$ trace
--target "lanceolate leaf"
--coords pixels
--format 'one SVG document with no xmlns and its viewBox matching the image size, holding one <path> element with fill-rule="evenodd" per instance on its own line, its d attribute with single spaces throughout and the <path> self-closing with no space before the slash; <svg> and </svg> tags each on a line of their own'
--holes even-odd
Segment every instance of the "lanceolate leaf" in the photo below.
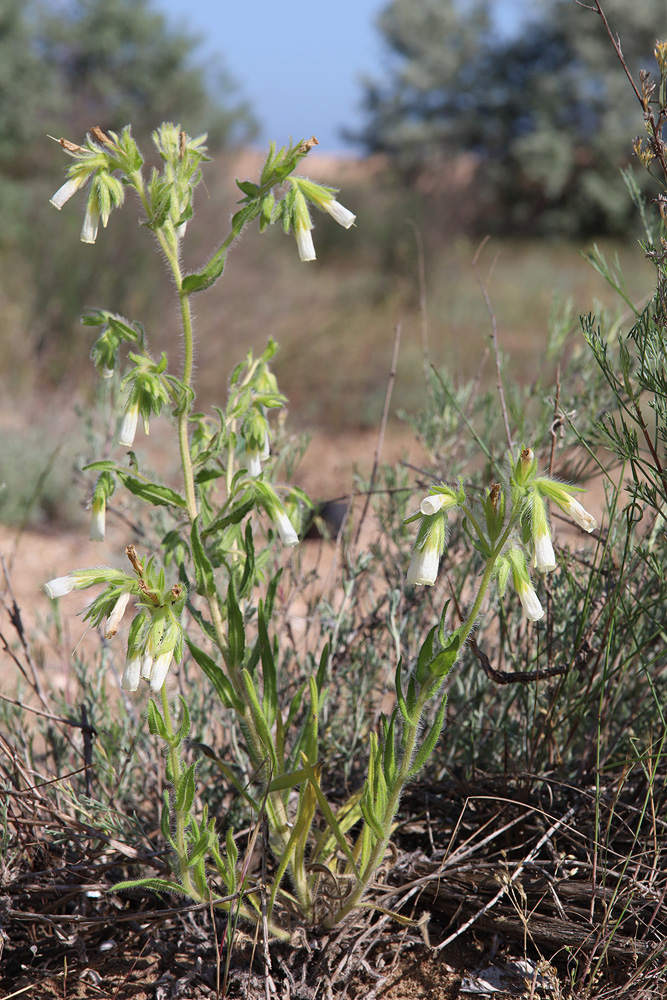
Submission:
<svg viewBox="0 0 667 1000">
<path fill-rule="evenodd" d="M 198 593 L 205 595 L 213 595 L 215 592 L 215 581 L 213 568 L 203 546 L 199 532 L 199 517 L 196 517 L 192 523 L 191 536 L 192 553 L 195 569 L 196 588 Z"/>
<path fill-rule="evenodd" d="M 409 777 L 416 775 L 426 763 L 435 748 L 442 731 L 447 701 L 446 695 L 443 695 L 441 705 L 437 715 L 420 748 L 414 760 L 409 773 Z"/>
<path fill-rule="evenodd" d="M 153 878 L 146 878 L 121 882 L 114 885 L 108 890 L 109 892 L 141 888 L 151 890 L 157 892 L 166 892 L 177 893 L 183 895 L 188 895 L 185 889 L 177 883 L 173 883 L 165 880 Z"/>
<path fill-rule="evenodd" d="M 123 469 L 116 468 L 116 474 L 130 492 L 145 502 L 153 505 L 164 506 L 171 506 L 183 509 L 187 507 L 185 499 L 177 492 L 166 486 L 143 481 L 133 476 Z"/>
</svg>

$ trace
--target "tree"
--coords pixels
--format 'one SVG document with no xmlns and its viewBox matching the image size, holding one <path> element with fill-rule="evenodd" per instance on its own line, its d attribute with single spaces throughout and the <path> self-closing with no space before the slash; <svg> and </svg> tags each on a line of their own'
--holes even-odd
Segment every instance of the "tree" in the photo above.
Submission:
<svg viewBox="0 0 667 1000">
<path fill-rule="evenodd" d="M 67 120 L 79 135 L 96 123 L 107 129 L 118 130 L 131 121 L 138 136 L 148 133 L 162 120 L 181 121 L 191 134 L 206 129 L 212 145 L 219 146 L 250 136 L 255 126 L 246 104 L 237 100 L 233 83 L 224 70 L 216 81 L 216 99 L 211 98 L 212 81 L 207 79 L 204 67 L 194 62 L 193 55 L 197 42 L 195 37 L 170 29 L 162 15 L 154 9 L 150 0 L 69 0 L 56 16 L 44 9 L 39 32 L 43 58 L 56 72 L 62 92 L 68 95 Z"/>
<path fill-rule="evenodd" d="M 405 169 L 415 171 L 423 162 L 463 152 L 473 152 L 479 164 L 476 181 L 479 211 L 485 227 L 514 232 L 548 232 L 571 235 L 624 231 L 633 215 L 618 169 L 630 161 L 630 137 L 641 129 L 641 113 L 599 18 L 571 0 L 554 0 L 531 7 L 532 15 L 517 37 L 500 41 L 491 26 L 488 3 L 481 1 L 464 7 L 453 0 L 394 0 L 380 17 L 379 27 L 392 53 L 385 83 L 367 83 L 365 101 L 369 121 L 360 138 L 368 150 L 385 151 Z M 629 69 L 635 74 L 653 64 L 652 47 L 663 28 L 664 0 L 606 0 L 604 5 L 612 30 L 619 32 Z"/>
<path fill-rule="evenodd" d="M 78 302 L 104 298 L 122 312 L 128 292 L 124 285 L 135 258 L 144 267 L 145 256 L 136 252 L 143 235 L 122 222 L 111 229 L 94 264 L 85 247 L 54 255 L 52 247 L 64 227 L 76 229 L 82 221 L 72 213 L 58 219 L 48 202 L 63 176 L 63 152 L 47 135 L 82 141 L 87 131 L 96 125 L 117 131 L 130 122 L 147 155 L 151 153 L 150 133 L 164 119 L 181 122 L 190 134 L 207 131 L 213 149 L 252 137 L 255 122 L 225 75 L 214 92 L 205 67 L 195 61 L 196 39 L 172 29 L 148 0 L 66 0 L 58 7 L 47 0 L 2 0 L 0 7 L 0 218 L 1 288 L 9 300 L 18 305 L 23 327 L 18 338 L 14 319 L 11 329 L 0 326 L 0 350 L 10 363 L 15 346 L 27 338 L 35 350 L 55 360 L 53 373 L 58 377 L 68 344 L 78 328 Z M 147 322 L 155 284 L 162 276 L 157 270 L 140 281 L 145 298 L 139 305 Z M 122 257 L 127 266 L 123 269 L 111 264 Z"/>
</svg>

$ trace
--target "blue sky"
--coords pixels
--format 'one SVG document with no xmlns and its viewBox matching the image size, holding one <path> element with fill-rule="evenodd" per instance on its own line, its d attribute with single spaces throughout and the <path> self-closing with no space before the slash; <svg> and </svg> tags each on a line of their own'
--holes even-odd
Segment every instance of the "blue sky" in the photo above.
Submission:
<svg viewBox="0 0 667 1000">
<path fill-rule="evenodd" d="M 282 145 L 291 135 L 295 140 L 315 133 L 323 151 L 332 152 L 346 149 L 339 130 L 360 125 L 361 77 L 381 75 L 383 49 L 374 21 L 389 0 L 338 0 L 331 4 L 315 0 L 292 0 L 288 5 L 266 0 L 153 0 L 155 7 L 164 13 L 172 26 L 181 27 L 202 38 L 199 54 L 205 57 L 214 73 L 218 61 L 230 71 L 260 122 L 259 142 L 263 145 L 272 138 Z M 527 0 L 494 0 L 499 28 L 510 32 L 516 24 Z"/>
</svg>

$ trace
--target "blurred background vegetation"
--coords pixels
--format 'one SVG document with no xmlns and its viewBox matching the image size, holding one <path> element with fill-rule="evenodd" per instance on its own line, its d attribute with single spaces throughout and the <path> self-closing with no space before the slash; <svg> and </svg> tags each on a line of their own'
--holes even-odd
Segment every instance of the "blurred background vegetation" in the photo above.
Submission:
<svg viewBox="0 0 667 1000">
<path fill-rule="evenodd" d="M 314 156 L 306 167 L 313 177 L 342 186 L 341 200 L 358 214 L 358 227 L 347 234 L 323 219 L 315 234 L 319 264 L 304 268 L 282 232 L 250 235 L 231 253 L 224 287 L 197 297 L 201 406 L 220 399 L 231 367 L 246 348 L 262 349 L 271 335 L 282 345 L 275 368 L 297 424 L 343 433 L 377 424 L 382 408 L 395 324 L 403 324 L 395 406 L 414 411 L 422 398 L 425 333 L 432 363 L 447 366 L 454 380 L 476 374 L 484 355 L 490 320 L 470 263 L 482 236 L 494 234 L 482 264 L 499 325 L 501 345 L 514 356 L 513 376 L 528 383 L 544 350 L 554 295 L 572 300 L 573 315 L 612 302 L 611 292 L 577 252 L 600 239 L 610 259 L 619 254 L 632 297 L 651 294 L 653 274 L 636 247 L 637 221 L 618 169 L 631 163 L 631 137 L 642 128 L 640 113 L 599 21 L 570 0 L 533 3 L 518 35 L 500 39 L 492 28 L 491 0 L 392 0 L 377 22 L 387 53 L 385 77 L 363 84 L 366 125 L 351 141 L 349 158 Z M 3 400 L 16 437 L 19 412 L 28 442 L 37 400 L 68 410 L 93 379 L 80 379 L 89 344 L 80 320 L 81 305 L 111 309 L 143 323 L 176 361 L 179 355 L 177 315 L 159 256 L 146 252 L 147 238 L 131 208 L 115 215 L 93 250 L 77 240 L 84 208 L 81 194 L 58 214 L 47 201 L 62 181 L 66 158 L 48 135 L 80 141 L 92 125 L 118 130 L 130 121 L 146 158 L 153 156 L 149 133 L 163 119 L 180 121 L 191 134 L 207 130 L 212 157 L 198 219 L 184 246 L 186 266 L 199 266 L 225 234 L 237 195 L 233 177 L 256 176 L 260 158 L 251 148 L 255 125 L 251 110 L 226 74 L 214 81 L 197 55 L 196 39 L 172 28 L 150 0 L 5 0 L 0 9 L 0 320 Z M 604 6 L 633 72 L 653 66 L 653 25 L 660 20 L 664 0 L 607 0 Z M 7 481 L 13 460 L 0 453 L 0 484 Z M 42 451 L 50 455 L 64 433 L 54 426 L 54 442 L 44 441 Z"/>
</svg>

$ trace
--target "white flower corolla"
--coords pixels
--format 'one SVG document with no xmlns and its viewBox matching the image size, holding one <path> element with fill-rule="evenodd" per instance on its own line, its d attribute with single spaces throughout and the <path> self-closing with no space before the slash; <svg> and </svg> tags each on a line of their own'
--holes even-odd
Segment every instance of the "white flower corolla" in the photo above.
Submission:
<svg viewBox="0 0 667 1000">
<path fill-rule="evenodd" d="M 132 447 L 135 437 L 137 428 L 139 413 L 139 402 L 135 400 L 129 403 L 124 415 L 119 435 L 119 445 L 127 447 Z"/>
<path fill-rule="evenodd" d="M 568 497 L 566 502 L 560 504 L 565 513 L 569 515 L 574 520 L 577 525 L 587 532 L 592 532 L 597 526 L 597 520 L 573 497 Z"/>
<path fill-rule="evenodd" d="M 450 498 L 444 494 L 437 494 L 433 495 L 430 495 L 423 499 L 420 504 L 420 510 L 423 515 L 433 515 L 440 511 L 443 506 Z"/>
<path fill-rule="evenodd" d="M 421 585 L 434 586 L 437 576 L 440 558 L 437 547 L 427 545 L 421 550 L 415 545 L 406 578 L 408 583 L 415 585 Z"/>
<path fill-rule="evenodd" d="M 50 200 L 50 202 L 56 209 L 60 210 L 69 200 L 87 181 L 87 177 L 83 176 L 75 176 L 68 179 L 56 192 Z"/>
<path fill-rule="evenodd" d="M 338 224 L 347 229 L 353 225 L 356 219 L 356 215 L 339 203 L 334 197 L 329 200 L 324 200 L 319 204 L 321 208 L 329 214 Z"/>
<path fill-rule="evenodd" d="M 92 506 L 92 510 L 90 532 L 90 540 L 99 542 L 105 540 L 105 524 L 106 500 L 103 496 L 94 500 Z"/>
<path fill-rule="evenodd" d="M 312 235 L 312 225 L 309 227 L 299 219 L 295 225 L 294 230 L 299 256 L 302 262 L 312 261 L 316 259 L 316 255 Z"/>
<path fill-rule="evenodd" d="M 261 456 L 259 451 L 255 448 L 247 448 L 244 455 L 243 462 L 247 469 L 248 475 L 254 478 L 258 477 L 261 473 L 262 469 L 261 464 Z"/>
<path fill-rule="evenodd" d="M 272 514 L 274 523 L 279 536 L 282 542 L 286 546 L 293 546 L 297 545 L 299 541 L 298 536 L 287 514 L 284 509 L 276 508 Z"/>
<path fill-rule="evenodd" d="M 535 480 L 533 485 L 541 494 L 554 501 L 579 527 L 588 532 L 592 532 L 597 526 L 597 521 L 572 494 L 577 488 L 559 483 L 544 476 Z"/>
<path fill-rule="evenodd" d="M 150 679 L 154 661 L 153 656 L 150 652 L 144 651 L 140 674 L 141 678 L 148 680 Z"/>
<path fill-rule="evenodd" d="M 89 199 L 84 216 L 84 220 L 80 236 L 80 240 L 87 244 L 94 244 L 97 238 L 100 216 L 99 209 L 95 203 L 91 203 L 91 199 Z"/>
<path fill-rule="evenodd" d="M 167 652 L 160 653 L 154 661 L 150 675 L 150 687 L 156 693 L 160 691 L 163 686 L 170 666 L 173 658 L 173 648 Z"/>
<path fill-rule="evenodd" d="M 53 579 L 44 585 L 44 589 L 48 597 L 52 599 L 57 599 L 70 593 L 76 588 L 76 579 L 69 575 Z"/>
<path fill-rule="evenodd" d="M 525 615 L 529 621 L 535 622 L 541 619 L 544 614 L 544 610 L 534 589 L 530 583 L 520 579 L 515 579 L 515 587 Z"/>
<path fill-rule="evenodd" d="M 439 512 L 434 515 L 423 515 L 421 521 L 406 579 L 409 584 L 433 586 L 437 576 L 440 558 L 444 552 L 446 537 L 446 516 Z"/>
<path fill-rule="evenodd" d="M 547 528 L 545 533 L 537 534 L 533 537 L 534 552 L 533 557 L 533 566 L 538 572 L 545 573 L 549 572 L 556 568 L 556 560 L 550 533 Z"/>
<path fill-rule="evenodd" d="M 128 604 L 131 596 L 129 593 L 123 593 L 118 599 L 107 619 L 107 625 L 104 636 L 108 639 L 113 637 L 118 630 L 119 626 Z"/>
<path fill-rule="evenodd" d="M 125 690 L 133 692 L 137 690 L 141 676 L 142 660 L 142 653 L 136 653 L 127 658 L 121 682 L 121 687 Z"/>
</svg>

